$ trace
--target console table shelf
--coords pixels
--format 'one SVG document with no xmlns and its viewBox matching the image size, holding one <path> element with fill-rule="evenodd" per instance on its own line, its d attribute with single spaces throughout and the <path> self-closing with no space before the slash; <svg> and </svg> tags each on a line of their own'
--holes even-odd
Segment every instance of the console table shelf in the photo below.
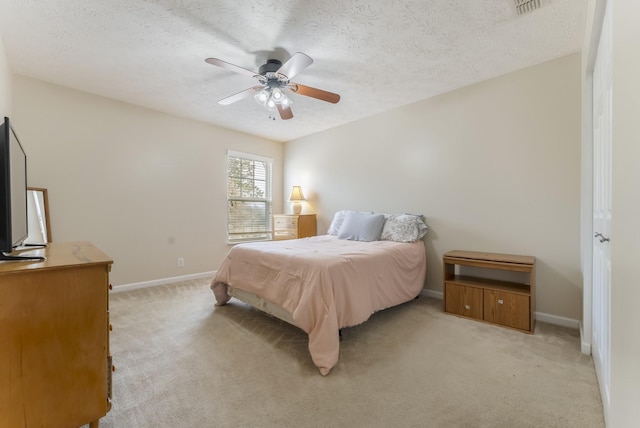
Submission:
<svg viewBox="0 0 640 428">
<path fill-rule="evenodd" d="M 453 314 L 510 328 L 529 333 L 533 333 L 535 328 L 535 257 L 516 255 L 455 250 L 443 255 L 444 281 L 444 311 Z M 491 271 L 507 271 L 524 273 L 526 280 L 522 282 L 506 281 L 488 278 L 463 275 L 456 271 L 456 266 L 463 266 L 484 269 Z"/>
</svg>

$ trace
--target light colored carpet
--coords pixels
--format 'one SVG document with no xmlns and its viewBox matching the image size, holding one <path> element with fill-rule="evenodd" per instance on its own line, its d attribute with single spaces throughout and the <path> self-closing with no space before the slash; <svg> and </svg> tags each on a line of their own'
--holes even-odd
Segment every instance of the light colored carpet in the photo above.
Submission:
<svg viewBox="0 0 640 428">
<path fill-rule="evenodd" d="M 580 353 L 578 331 L 539 323 L 533 336 L 444 314 L 441 301 L 423 297 L 406 304 L 376 313 L 363 325 L 345 330 L 338 364 L 327 377 L 320 376 L 307 351 L 307 336 L 300 330 L 234 300 L 224 307 L 215 307 L 208 280 L 198 280 L 111 294 L 110 311 L 112 325 L 111 349 L 115 366 L 113 408 L 101 422 L 100 427 L 532 427 L 604 427 L 602 407 L 591 358 Z"/>
</svg>

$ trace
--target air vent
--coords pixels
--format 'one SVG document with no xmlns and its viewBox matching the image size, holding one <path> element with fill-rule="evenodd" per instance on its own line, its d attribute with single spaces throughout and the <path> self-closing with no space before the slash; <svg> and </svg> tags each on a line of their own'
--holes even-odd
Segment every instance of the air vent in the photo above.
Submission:
<svg viewBox="0 0 640 428">
<path fill-rule="evenodd" d="M 546 4 L 548 0 L 512 0 L 515 11 L 518 16 L 530 13 L 538 9 Z"/>
</svg>

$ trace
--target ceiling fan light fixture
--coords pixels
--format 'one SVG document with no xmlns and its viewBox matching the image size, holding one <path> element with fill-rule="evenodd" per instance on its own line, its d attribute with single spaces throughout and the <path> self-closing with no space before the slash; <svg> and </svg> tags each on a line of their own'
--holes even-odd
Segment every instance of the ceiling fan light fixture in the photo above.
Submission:
<svg viewBox="0 0 640 428">
<path fill-rule="evenodd" d="M 280 89 L 278 88 L 274 88 L 272 91 L 272 97 L 276 103 L 277 103 L 281 102 L 282 98 L 284 95 Z"/>
<path fill-rule="evenodd" d="M 280 103 L 283 107 L 290 107 L 293 103 L 293 101 L 288 97 L 284 94 L 283 93 L 283 97 Z"/>
<path fill-rule="evenodd" d="M 267 86 L 256 93 L 254 97 L 257 103 L 268 110 L 273 111 L 277 110 L 277 105 L 280 105 L 284 107 L 288 107 L 294 103 L 291 100 L 285 93 L 281 88 Z"/>
<path fill-rule="evenodd" d="M 264 107 L 268 101 L 270 97 L 270 91 L 268 88 L 264 88 L 257 92 L 255 96 L 254 97 L 255 99 L 258 104 Z"/>
</svg>

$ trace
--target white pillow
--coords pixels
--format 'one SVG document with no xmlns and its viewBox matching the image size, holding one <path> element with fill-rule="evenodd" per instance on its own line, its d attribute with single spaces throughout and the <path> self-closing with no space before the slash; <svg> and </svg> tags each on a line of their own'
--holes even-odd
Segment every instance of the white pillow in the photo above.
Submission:
<svg viewBox="0 0 640 428">
<path fill-rule="evenodd" d="M 380 240 L 387 240 L 401 242 L 414 242 L 424 237 L 428 229 L 424 221 L 422 216 L 407 214 L 393 214 L 391 215 L 387 215 L 386 218 L 381 235 Z"/>
<path fill-rule="evenodd" d="M 385 220 L 384 214 L 371 214 L 365 213 L 351 212 L 346 214 L 343 222 L 338 233 L 338 238 L 341 239 L 353 240 L 369 242 L 379 240 Z"/>
<path fill-rule="evenodd" d="M 346 215 L 349 213 L 354 213 L 357 211 L 346 210 L 342 210 L 335 213 L 332 221 L 326 233 L 329 235 L 337 236 L 344 220 Z M 372 214 L 372 211 L 366 212 L 360 212 L 363 213 Z"/>
</svg>

